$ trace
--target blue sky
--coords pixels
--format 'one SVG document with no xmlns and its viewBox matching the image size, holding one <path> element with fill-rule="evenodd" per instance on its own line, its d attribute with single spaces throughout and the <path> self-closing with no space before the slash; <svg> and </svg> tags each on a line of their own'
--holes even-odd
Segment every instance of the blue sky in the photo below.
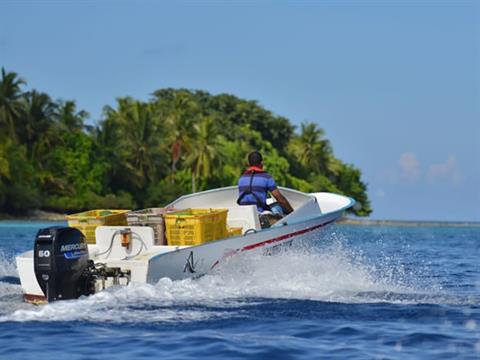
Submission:
<svg viewBox="0 0 480 360">
<path fill-rule="evenodd" d="M 18 73 L 28 81 L 28 86 L 48 93 L 55 98 L 74 99 L 98 121 L 103 105 L 113 105 L 116 97 L 129 95 L 146 100 L 154 90 L 164 87 L 183 87 L 208 90 L 212 93 L 228 92 L 244 98 L 255 99 L 274 113 L 289 117 L 296 125 L 306 120 L 317 122 L 326 132 L 338 157 L 362 169 L 374 210 L 371 218 L 386 219 L 452 220 L 480 221 L 480 1 L 410 1 L 207 1 L 17 1 L 1 0 L 0 5 L 0 66 Z"/>
</svg>

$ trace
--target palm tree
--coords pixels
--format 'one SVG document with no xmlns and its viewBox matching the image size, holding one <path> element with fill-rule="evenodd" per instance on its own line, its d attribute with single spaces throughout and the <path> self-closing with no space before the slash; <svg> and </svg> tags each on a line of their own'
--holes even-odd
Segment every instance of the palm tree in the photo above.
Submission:
<svg viewBox="0 0 480 360">
<path fill-rule="evenodd" d="M 331 147 L 329 141 L 323 138 L 325 134 L 323 129 L 318 128 L 318 124 L 305 122 L 301 124 L 301 131 L 299 136 L 294 141 L 294 150 L 300 163 L 305 167 L 326 174 L 331 170 L 331 160 L 333 157 Z"/>
<path fill-rule="evenodd" d="M 8 149 L 12 142 L 8 139 L 4 139 L 4 140 L 0 142 L 0 183 L 1 185 L 1 180 L 2 178 L 9 179 L 10 177 L 10 166 L 7 153 Z"/>
<path fill-rule="evenodd" d="M 43 93 L 33 90 L 25 94 L 23 101 L 23 113 L 20 119 L 21 127 L 18 131 L 19 138 L 22 143 L 26 144 L 28 154 L 32 160 L 39 159 L 51 149 L 59 140 L 59 134 L 54 127 L 54 118 L 57 106 L 46 93 Z"/>
<path fill-rule="evenodd" d="M 164 116 L 169 129 L 170 138 L 169 142 L 172 144 L 171 153 L 172 165 L 171 163 L 172 182 L 175 182 L 175 176 L 178 164 L 190 143 L 193 135 L 193 125 L 198 108 L 198 105 L 193 98 L 191 93 L 186 90 L 172 91 L 172 92 L 165 93 L 158 90 L 155 94 L 158 100 L 157 105 L 160 111 L 164 112 Z M 167 97 L 167 106 L 162 103 L 163 97 Z"/>
<path fill-rule="evenodd" d="M 63 130 L 71 132 L 77 132 L 82 131 L 85 127 L 84 121 L 89 115 L 85 110 L 76 111 L 76 105 L 74 101 L 61 101 L 56 112 L 56 116 L 55 117 L 58 123 Z"/>
<path fill-rule="evenodd" d="M 22 95 L 21 86 L 25 84 L 24 80 L 18 77 L 17 73 L 13 72 L 6 72 L 2 66 L 0 85 L 0 127 L 5 129 L 10 137 L 15 140 L 17 139 L 16 128 L 16 123 L 22 111 L 22 106 L 21 99 Z"/>
<path fill-rule="evenodd" d="M 108 116 L 106 124 L 109 124 L 109 128 L 115 132 L 116 144 L 112 144 L 123 169 L 123 174 L 136 190 L 140 190 L 156 179 L 158 174 L 162 172 L 166 172 L 165 144 L 163 126 L 160 116 L 153 103 L 144 103 L 128 98 L 123 98 L 118 100 L 118 110 L 107 109 Z"/>
<path fill-rule="evenodd" d="M 213 169 L 222 162 L 222 156 L 219 150 L 220 148 L 220 136 L 218 128 L 213 118 L 206 116 L 201 119 L 201 121 L 193 126 L 195 133 L 193 141 L 188 148 L 188 153 L 186 162 L 192 171 L 192 192 L 196 192 L 196 180 L 200 177 L 207 178 L 213 173 Z"/>
</svg>

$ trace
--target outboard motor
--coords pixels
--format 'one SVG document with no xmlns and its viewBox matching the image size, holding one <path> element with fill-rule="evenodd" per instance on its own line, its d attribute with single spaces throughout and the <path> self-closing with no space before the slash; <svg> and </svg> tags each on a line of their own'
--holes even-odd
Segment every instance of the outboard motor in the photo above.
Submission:
<svg viewBox="0 0 480 360">
<path fill-rule="evenodd" d="M 77 229 L 68 227 L 48 227 L 50 228 L 41 229 L 37 234 L 34 247 L 34 269 L 36 278 L 48 302 L 59 300 L 75 299 L 82 295 L 88 295 L 94 292 L 93 285 L 88 270 L 93 262 L 89 261 L 88 249 L 86 239 L 82 232 Z"/>
</svg>

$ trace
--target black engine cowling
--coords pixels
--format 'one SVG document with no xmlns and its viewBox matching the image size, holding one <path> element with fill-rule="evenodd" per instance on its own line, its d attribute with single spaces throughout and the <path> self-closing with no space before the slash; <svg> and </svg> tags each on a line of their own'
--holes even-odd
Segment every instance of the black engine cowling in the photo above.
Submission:
<svg viewBox="0 0 480 360">
<path fill-rule="evenodd" d="M 82 295 L 88 295 L 92 293 L 92 284 L 87 271 L 90 264 L 86 239 L 82 232 L 77 229 L 68 227 L 48 227 L 50 228 L 41 229 L 37 234 L 34 247 L 34 269 L 36 278 L 48 302 L 59 300 L 75 299 Z"/>
</svg>

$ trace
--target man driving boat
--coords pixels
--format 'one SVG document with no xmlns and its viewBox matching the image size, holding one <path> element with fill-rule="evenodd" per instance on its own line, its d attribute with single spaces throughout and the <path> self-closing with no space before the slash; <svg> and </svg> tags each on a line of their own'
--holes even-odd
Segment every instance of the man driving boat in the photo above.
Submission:
<svg viewBox="0 0 480 360">
<path fill-rule="evenodd" d="M 281 193 L 277 187 L 275 181 L 270 174 L 263 170 L 263 156 L 257 151 L 253 151 L 248 156 L 249 167 L 240 178 L 238 182 L 239 196 L 237 203 L 240 205 L 256 205 L 259 213 L 270 212 L 274 209 L 266 203 L 267 194 L 269 191 L 277 201 L 283 211 L 284 214 L 292 213 L 293 209 L 289 202 Z"/>
</svg>

